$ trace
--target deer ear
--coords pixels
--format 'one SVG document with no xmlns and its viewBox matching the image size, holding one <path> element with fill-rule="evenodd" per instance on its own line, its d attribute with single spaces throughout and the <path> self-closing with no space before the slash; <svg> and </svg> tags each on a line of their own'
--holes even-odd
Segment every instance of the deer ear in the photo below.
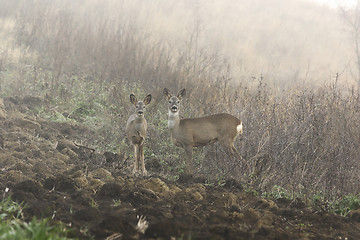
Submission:
<svg viewBox="0 0 360 240">
<path fill-rule="evenodd" d="M 135 105 L 137 103 L 137 99 L 134 94 L 130 94 L 130 102 Z"/>
<path fill-rule="evenodd" d="M 185 89 L 181 89 L 183 90 L 180 90 L 177 97 L 181 100 L 186 94 L 186 90 Z"/>
<path fill-rule="evenodd" d="M 163 92 L 165 96 L 167 96 L 169 100 L 171 97 L 170 91 L 166 88 L 164 88 Z"/>
<path fill-rule="evenodd" d="M 145 105 L 149 104 L 150 103 L 152 98 L 151 94 L 150 94 L 148 95 L 147 95 L 145 99 L 143 101 Z"/>
</svg>

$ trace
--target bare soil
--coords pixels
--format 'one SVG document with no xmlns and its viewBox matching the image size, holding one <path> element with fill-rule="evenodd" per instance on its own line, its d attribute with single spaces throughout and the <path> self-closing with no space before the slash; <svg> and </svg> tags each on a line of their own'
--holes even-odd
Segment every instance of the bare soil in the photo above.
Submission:
<svg viewBox="0 0 360 240">
<path fill-rule="evenodd" d="M 91 130 L 71 122 L 61 123 L 51 122 L 28 113 L 46 103 L 41 99 L 29 97 L 0 99 L 0 195 L 11 194 L 14 200 L 26 203 L 27 207 L 24 211 L 24 220 L 30 220 L 34 216 L 41 218 L 50 218 L 53 224 L 61 222 L 72 229 L 69 236 L 85 239 L 246 239 L 360 239 L 360 216 L 356 211 L 348 217 L 343 217 L 324 211 L 315 211 L 305 205 L 300 199 L 290 200 L 280 199 L 276 202 L 258 197 L 244 191 L 240 182 L 229 178 L 223 187 L 206 184 L 206 179 L 200 176 L 189 176 L 183 175 L 176 181 L 169 181 L 161 177 L 161 173 L 157 172 L 157 163 L 148 163 L 147 167 L 151 175 L 144 178 L 129 175 L 129 166 L 124 166 L 126 154 L 100 153 L 96 150 L 81 145 L 82 140 L 93 139 L 97 137 Z M 5 188 L 10 188 L 9 194 L 4 192 Z"/>
</svg>

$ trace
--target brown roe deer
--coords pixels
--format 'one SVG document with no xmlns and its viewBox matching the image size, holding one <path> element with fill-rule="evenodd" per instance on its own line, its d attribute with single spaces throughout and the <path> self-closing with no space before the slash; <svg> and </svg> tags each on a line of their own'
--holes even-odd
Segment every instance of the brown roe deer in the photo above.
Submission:
<svg viewBox="0 0 360 240">
<path fill-rule="evenodd" d="M 192 157 L 193 153 L 193 147 L 205 146 L 217 142 L 217 141 L 227 149 L 229 155 L 233 155 L 236 153 L 242 161 L 242 158 L 234 145 L 234 142 L 238 135 L 242 133 L 243 129 L 242 121 L 230 114 L 224 113 L 195 118 L 190 118 L 180 119 L 179 115 L 180 103 L 187 91 L 183 89 L 174 97 L 166 87 L 163 92 L 165 96 L 167 96 L 169 104 L 168 111 L 168 127 L 170 131 L 172 141 L 176 146 L 184 148 L 186 153 L 186 173 L 191 174 L 193 173 L 193 161 Z"/>
<path fill-rule="evenodd" d="M 134 168 L 133 170 L 134 174 L 139 174 L 146 175 L 147 173 L 144 162 L 144 153 L 143 149 L 147 131 L 147 122 L 144 116 L 145 108 L 151 101 L 151 97 L 150 93 L 143 101 L 138 101 L 134 94 L 130 94 L 130 102 L 134 105 L 136 109 L 135 113 L 130 116 L 127 122 L 126 127 L 126 132 L 128 140 L 133 146 L 134 150 Z"/>
</svg>

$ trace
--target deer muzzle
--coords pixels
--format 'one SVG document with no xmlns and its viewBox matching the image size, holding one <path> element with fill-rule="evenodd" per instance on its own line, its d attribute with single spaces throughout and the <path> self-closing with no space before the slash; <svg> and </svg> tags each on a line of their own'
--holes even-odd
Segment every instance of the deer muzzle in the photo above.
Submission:
<svg viewBox="0 0 360 240">
<path fill-rule="evenodd" d="M 172 112 L 177 112 L 178 111 L 178 107 L 176 106 L 172 106 L 171 109 Z"/>
</svg>

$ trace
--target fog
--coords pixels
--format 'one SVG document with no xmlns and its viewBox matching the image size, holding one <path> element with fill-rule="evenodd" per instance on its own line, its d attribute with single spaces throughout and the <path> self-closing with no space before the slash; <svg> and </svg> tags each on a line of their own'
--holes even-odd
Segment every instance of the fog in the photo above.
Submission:
<svg viewBox="0 0 360 240">
<path fill-rule="evenodd" d="M 126 1 L 116 1 L 112 0 L 102 1 L 93 0 L 89 1 L 4 1 L 0 1 L 3 8 L 0 12 L 0 31 L 2 42 L 0 50 L 3 54 L 12 48 L 14 53 L 19 45 L 13 43 L 9 34 L 21 31 L 27 31 L 26 45 L 31 42 L 30 50 L 36 55 L 41 51 L 50 51 L 41 46 L 55 37 L 59 39 L 65 37 L 63 41 L 80 41 L 74 38 L 77 31 L 91 31 L 94 38 L 103 35 L 122 34 L 124 30 L 141 37 L 148 48 L 160 46 L 167 49 L 171 62 L 176 65 L 179 57 L 186 52 L 194 66 L 202 64 L 197 60 L 229 64 L 232 78 L 236 82 L 250 83 L 253 79 L 261 77 L 276 87 L 331 82 L 338 73 L 342 82 L 352 85 L 356 82 L 357 73 L 351 33 L 337 8 L 304 0 L 259 0 L 225 1 L 191 0 L 172 1 L 160 0 L 146 1 L 142 0 Z M 64 22 L 68 21 L 67 33 L 62 32 L 65 28 L 58 22 L 54 25 L 56 18 Z M 27 23 L 22 26 L 15 26 L 20 23 Z"/>
<path fill-rule="evenodd" d="M 319 4 L 328 6 L 334 8 L 342 7 L 351 8 L 355 7 L 356 5 L 357 0 L 307 0 L 307 1 Z"/>
</svg>

